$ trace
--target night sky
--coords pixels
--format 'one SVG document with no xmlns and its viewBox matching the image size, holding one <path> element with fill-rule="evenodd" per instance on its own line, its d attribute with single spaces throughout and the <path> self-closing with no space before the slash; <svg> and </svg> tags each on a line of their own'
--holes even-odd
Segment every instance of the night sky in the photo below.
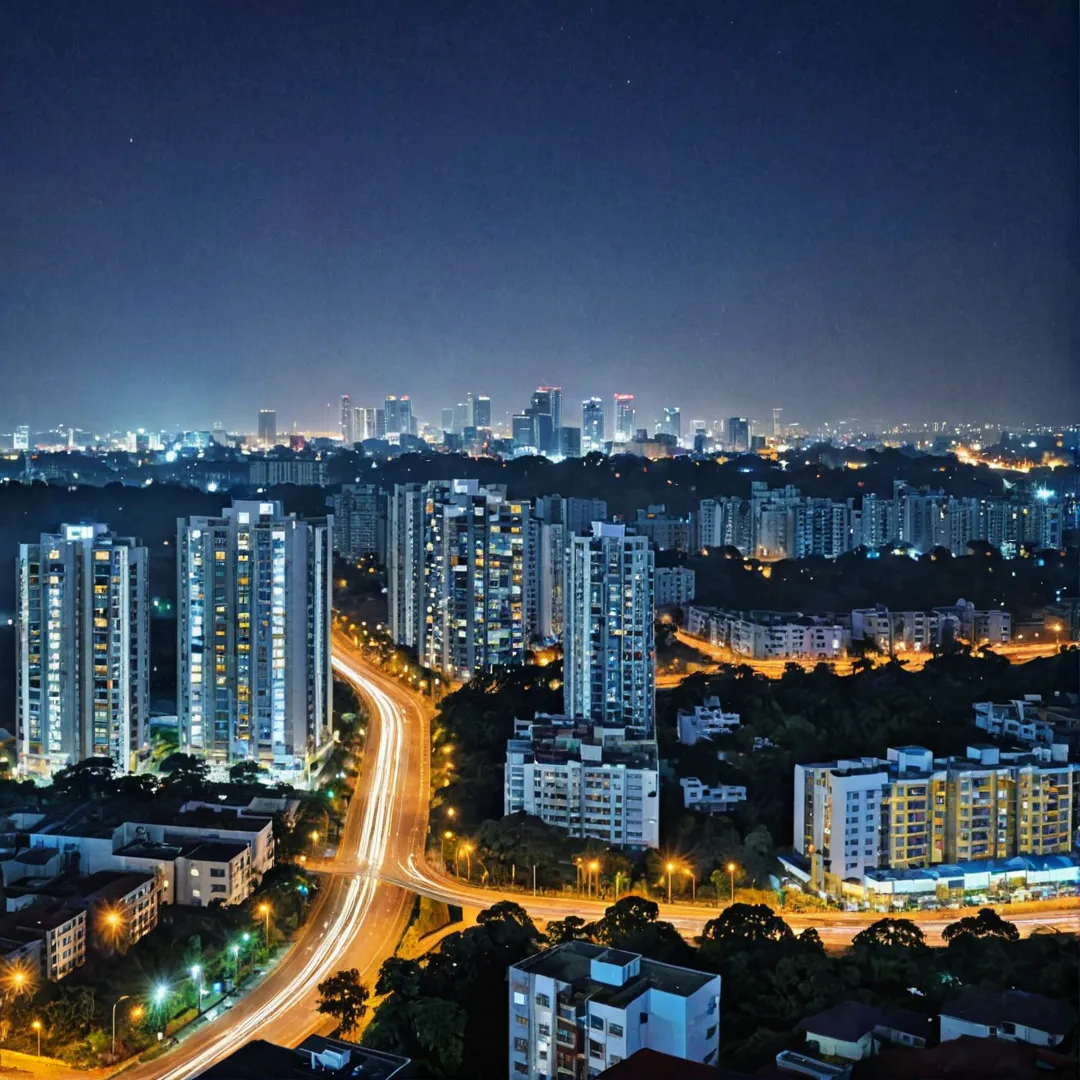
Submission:
<svg viewBox="0 0 1080 1080">
<path fill-rule="evenodd" d="M 258 407 L 277 407 L 280 423 L 324 424 L 325 403 L 348 391 L 356 404 L 375 404 L 386 393 L 411 393 L 423 419 L 472 390 L 492 395 L 495 418 L 524 407 L 537 381 L 563 384 L 567 422 L 579 423 L 582 396 L 635 392 L 643 426 L 668 402 L 682 406 L 684 421 L 738 413 L 762 418 L 776 405 L 792 423 L 843 417 L 1075 421 L 1080 378 L 1077 241 L 1077 12 L 1072 0 L 709 2 L 341 3 L 18 0 L 0 6 L 0 427 L 48 425 L 253 428 Z"/>
</svg>

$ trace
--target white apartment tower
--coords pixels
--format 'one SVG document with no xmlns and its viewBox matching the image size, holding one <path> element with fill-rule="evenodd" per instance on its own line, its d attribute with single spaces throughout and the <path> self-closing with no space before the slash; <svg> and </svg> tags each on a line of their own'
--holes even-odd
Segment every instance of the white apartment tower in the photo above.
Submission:
<svg viewBox="0 0 1080 1080">
<path fill-rule="evenodd" d="M 46 778 L 65 766 L 90 757 L 111 757 L 123 772 L 135 771 L 140 753 L 147 749 L 149 646 L 148 552 L 136 539 L 113 536 L 103 524 L 63 525 L 58 534 L 43 534 L 37 544 L 21 544 L 17 562 L 17 746 L 19 771 Z"/>
<path fill-rule="evenodd" d="M 332 696 L 330 656 L 333 518 L 305 520 L 283 513 L 280 502 L 236 501 L 218 517 L 196 517 L 178 521 L 178 708 L 181 750 L 205 757 L 218 768 L 251 759 L 265 765 L 277 779 L 303 783 L 314 760 L 329 739 Z"/>
<path fill-rule="evenodd" d="M 626 728 L 628 737 L 652 738 L 654 730 L 655 696 L 654 590 L 654 555 L 646 537 L 626 534 L 625 526 L 594 521 L 592 537 L 569 537 L 564 628 L 564 710 L 569 716 Z"/>
</svg>

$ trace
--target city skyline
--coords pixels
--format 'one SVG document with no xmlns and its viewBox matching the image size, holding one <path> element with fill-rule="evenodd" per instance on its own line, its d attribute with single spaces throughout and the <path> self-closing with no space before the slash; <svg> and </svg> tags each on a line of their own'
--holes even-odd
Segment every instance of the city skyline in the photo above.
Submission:
<svg viewBox="0 0 1080 1080">
<path fill-rule="evenodd" d="M 1075 51 L 1077 13 L 1066 5 L 974 4 L 870 10 L 860 5 L 750 12 L 712 8 L 436 10 L 421 4 L 415 15 L 331 5 L 315 16 L 277 7 L 259 15 L 198 3 L 167 13 L 125 6 L 57 19 L 47 8 L 24 8 L 7 23 L 16 93 L 8 119 L 10 158 L 0 189 L 10 215 L 0 352 L 9 371 L 0 426 L 30 422 L 193 427 L 218 419 L 233 427 L 261 406 L 311 429 L 344 392 L 358 403 L 409 392 L 428 418 L 471 385 L 492 396 L 497 416 L 519 409 L 537 382 L 562 384 L 567 402 L 627 391 L 650 417 L 668 404 L 700 402 L 706 414 L 761 417 L 797 401 L 805 425 L 836 415 L 896 418 L 955 410 L 996 417 L 1002 410 L 1063 422 L 1077 386 Z"/>
</svg>

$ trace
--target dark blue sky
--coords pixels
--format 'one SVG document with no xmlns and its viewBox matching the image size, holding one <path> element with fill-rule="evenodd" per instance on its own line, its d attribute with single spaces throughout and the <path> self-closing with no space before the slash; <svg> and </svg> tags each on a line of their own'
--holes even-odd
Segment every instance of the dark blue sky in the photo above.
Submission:
<svg viewBox="0 0 1080 1080">
<path fill-rule="evenodd" d="M 252 428 L 257 407 L 277 407 L 280 423 L 321 421 L 325 403 L 348 391 L 359 405 L 406 391 L 430 420 L 470 388 L 492 395 L 495 415 L 520 409 L 537 381 L 562 383 L 568 401 L 619 390 L 637 394 L 643 423 L 672 401 L 687 419 L 785 408 L 785 419 L 870 418 L 1076 419 L 1080 376 L 1077 252 L 1077 10 L 1069 0 L 848 2 L 461 3 L 53 2 L 28 0 L 0 8 L 4 118 L 0 122 L 0 428 L 22 422 Z"/>
</svg>

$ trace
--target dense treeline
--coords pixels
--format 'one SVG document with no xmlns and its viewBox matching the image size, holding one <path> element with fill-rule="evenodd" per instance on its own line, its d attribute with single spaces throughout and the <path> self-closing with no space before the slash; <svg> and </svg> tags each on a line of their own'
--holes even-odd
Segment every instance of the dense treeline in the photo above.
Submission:
<svg viewBox="0 0 1080 1080">
<path fill-rule="evenodd" d="M 988 910 L 955 923 L 945 931 L 946 947 L 929 948 L 916 922 L 883 918 L 857 934 L 845 953 L 829 954 L 813 928 L 797 934 L 766 905 L 735 904 L 707 924 L 695 945 L 686 941 L 671 924 L 659 920 L 657 904 L 637 896 L 626 896 L 592 924 L 574 915 L 550 924 L 542 935 L 522 908 L 503 901 L 481 913 L 476 926 L 448 936 L 437 950 L 415 960 L 392 958 L 384 964 L 373 990 L 382 998 L 363 1037 L 364 1044 L 414 1057 L 425 1074 L 446 1077 L 505 1077 L 508 1036 L 506 968 L 551 945 L 577 939 L 640 953 L 651 959 L 717 973 L 721 976 L 720 1063 L 745 1069 L 760 1066 L 784 1048 L 803 1044 L 796 1025 L 800 1019 L 845 1000 L 903 1006 L 930 1016 L 962 985 L 1023 989 L 1077 1004 L 1076 935 L 1046 932 L 1021 940 L 1015 927 Z M 366 1010 L 349 1009 L 349 1000 L 367 999 L 355 978 L 320 986 L 327 1012 L 355 1023 Z"/>
</svg>

